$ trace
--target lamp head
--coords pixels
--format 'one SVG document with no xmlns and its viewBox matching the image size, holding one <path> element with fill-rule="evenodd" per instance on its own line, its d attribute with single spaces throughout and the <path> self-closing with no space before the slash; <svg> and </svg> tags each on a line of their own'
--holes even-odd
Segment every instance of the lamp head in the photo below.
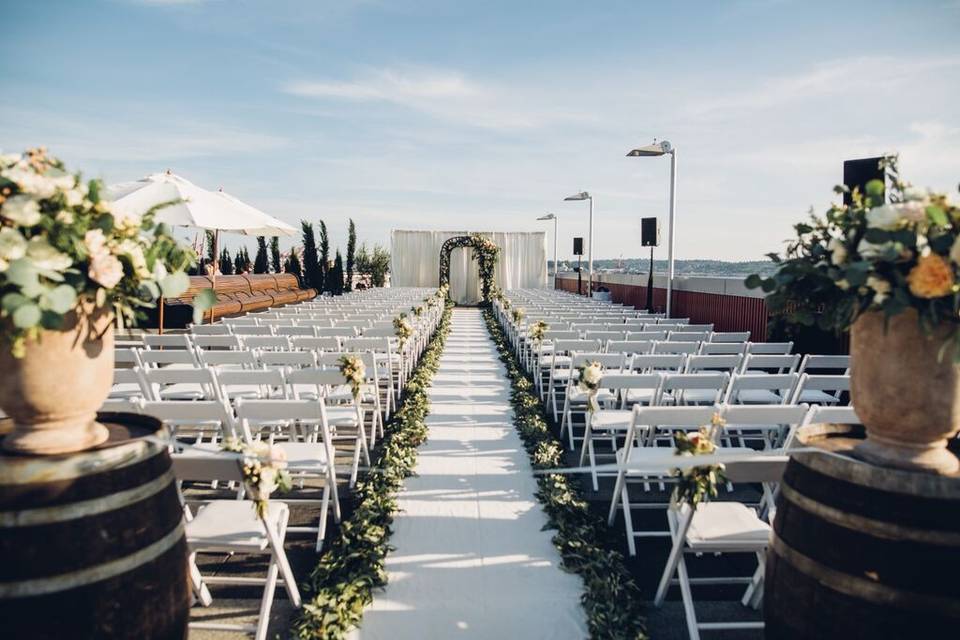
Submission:
<svg viewBox="0 0 960 640">
<path fill-rule="evenodd" d="M 581 201 L 590 199 L 590 194 L 585 191 L 564 198 L 565 201 Z"/>
<path fill-rule="evenodd" d="M 538 221 L 554 220 L 557 217 L 552 213 L 548 213 L 544 215 L 537 218 Z"/>
<path fill-rule="evenodd" d="M 642 147 L 636 148 L 627 153 L 627 157 L 652 157 L 665 155 L 673 152 L 673 147 L 669 141 L 662 141 L 658 142 L 654 141 L 654 143 Z"/>
</svg>

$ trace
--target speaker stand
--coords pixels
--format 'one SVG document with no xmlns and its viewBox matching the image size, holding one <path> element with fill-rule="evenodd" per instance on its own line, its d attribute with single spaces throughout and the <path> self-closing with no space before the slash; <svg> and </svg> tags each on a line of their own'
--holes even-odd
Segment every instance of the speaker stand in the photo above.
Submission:
<svg viewBox="0 0 960 640">
<path fill-rule="evenodd" d="M 650 249 L 650 258 L 648 280 L 646 296 L 646 305 L 648 312 L 652 313 L 654 312 L 653 305 L 653 284 L 654 252 L 654 248 L 651 244 Z"/>
</svg>

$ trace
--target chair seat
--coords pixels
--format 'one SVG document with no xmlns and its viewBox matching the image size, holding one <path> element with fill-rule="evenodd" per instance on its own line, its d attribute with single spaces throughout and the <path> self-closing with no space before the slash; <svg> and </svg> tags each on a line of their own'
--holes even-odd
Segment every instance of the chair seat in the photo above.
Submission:
<svg viewBox="0 0 960 640">
<path fill-rule="evenodd" d="M 286 442 L 274 444 L 283 450 L 287 457 L 288 469 L 292 472 L 308 472 L 325 473 L 327 468 L 327 449 L 322 443 L 296 443 Z"/>
<path fill-rule="evenodd" d="M 135 383 L 121 383 L 113 385 L 109 393 L 109 399 L 130 399 L 143 397 L 143 391 L 139 384 Z"/>
<path fill-rule="evenodd" d="M 252 502 L 244 500 L 215 500 L 202 507 L 191 521 L 186 523 L 186 540 L 191 549 L 202 550 L 225 550 L 262 551 L 266 549 L 269 543 L 263 523 L 256 515 Z M 287 504 L 272 499 L 268 504 L 267 522 L 276 530 L 289 511 Z"/>
<path fill-rule="evenodd" d="M 606 430 L 611 429 L 624 430 L 628 429 L 631 423 L 633 412 L 630 410 L 602 410 L 593 412 L 590 422 L 591 429 L 596 430 Z"/>
<path fill-rule="evenodd" d="M 687 533 L 686 540 L 692 550 L 701 551 L 714 551 L 744 549 L 751 550 L 764 548 L 768 542 L 771 530 L 769 525 L 760 519 L 754 510 L 738 502 L 709 502 L 698 506 Z"/>
<path fill-rule="evenodd" d="M 205 392 L 194 384 L 186 383 L 176 383 L 160 389 L 159 394 L 161 400 L 202 400 L 207 399 Z"/>
</svg>

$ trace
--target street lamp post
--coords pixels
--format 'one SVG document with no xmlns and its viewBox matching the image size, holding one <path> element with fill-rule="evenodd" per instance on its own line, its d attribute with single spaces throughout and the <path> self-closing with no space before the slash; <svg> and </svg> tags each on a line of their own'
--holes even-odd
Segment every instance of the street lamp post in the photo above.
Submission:
<svg viewBox="0 0 960 640">
<path fill-rule="evenodd" d="M 558 277 L 558 217 L 552 213 L 548 213 L 543 216 L 537 218 L 538 221 L 554 220 L 554 249 L 553 254 L 554 276 L 554 288 L 557 289 Z"/>
<path fill-rule="evenodd" d="M 588 192 L 584 191 L 564 198 L 564 201 L 580 201 L 589 200 L 589 221 L 588 244 L 588 289 L 587 296 L 592 299 L 593 267 L 593 259 L 592 255 L 593 243 L 593 198 Z"/>
<path fill-rule="evenodd" d="M 673 283 L 675 273 L 674 260 L 675 238 L 676 188 L 677 157 L 676 150 L 667 140 L 659 142 L 655 140 L 653 144 L 637 148 L 628 152 L 627 157 L 655 157 L 670 154 L 671 160 L 670 201 L 668 243 L 668 271 L 666 309 L 666 316 L 671 318 L 671 310 Z"/>
</svg>

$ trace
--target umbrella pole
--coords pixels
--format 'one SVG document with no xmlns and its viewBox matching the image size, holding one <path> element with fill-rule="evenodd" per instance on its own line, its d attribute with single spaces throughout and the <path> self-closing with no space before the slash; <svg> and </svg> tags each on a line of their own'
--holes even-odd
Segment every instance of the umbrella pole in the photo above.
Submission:
<svg viewBox="0 0 960 640">
<path fill-rule="evenodd" d="M 219 229 L 216 229 L 214 234 L 213 255 L 213 268 L 211 276 L 212 286 L 215 296 L 216 277 L 219 264 Z M 210 324 L 214 323 L 215 302 L 210 311 Z"/>
<path fill-rule="evenodd" d="M 163 336 L 164 320 L 164 297 L 160 295 L 158 302 L 159 309 L 158 328 L 158 334 Z"/>
</svg>

